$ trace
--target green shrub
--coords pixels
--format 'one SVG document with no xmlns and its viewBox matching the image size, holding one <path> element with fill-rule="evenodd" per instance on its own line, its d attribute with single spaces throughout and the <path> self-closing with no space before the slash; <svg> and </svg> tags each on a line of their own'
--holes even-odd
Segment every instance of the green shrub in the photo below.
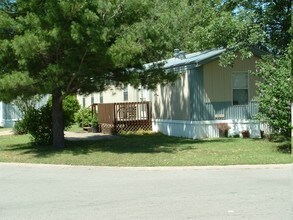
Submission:
<svg viewBox="0 0 293 220">
<path fill-rule="evenodd" d="M 82 108 L 84 109 L 80 109 L 75 115 L 75 121 L 79 126 L 80 127 L 90 127 L 92 122 L 92 110 L 89 108 Z"/>
<path fill-rule="evenodd" d="M 22 122 L 23 126 L 32 137 L 34 143 L 38 145 L 51 145 L 53 141 L 52 126 L 52 99 L 49 99 L 47 104 L 41 108 L 37 109 L 32 108 L 27 111 Z M 75 122 L 74 118 L 74 114 L 78 111 L 80 107 L 76 97 L 68 96 L 63 101 L 64 126 L 64 128 L 68 128 Z"/>
<path fill-rule="evenodd" d="M 267 57 L 257 64 L 257 70 L 254 74 L 262 78 L 262 80 L 257 83 L 257 100 L 259 104 L 259 113 L 256 118 L 268 123 L 273 132 L 290 138 L 291 134 L 291 108 L 293 89 L 292 79 L 291 54 L 289 50 L 285 55 L 277 58 L 273 57 Z"/>
<path fill-rule="evenodd" d="M 63 101 L 63 107 L 64 121 L 64 125 L 66 129 L 75 123 L 75 114 L 80 110 L 81 106 L 80 106 L 78 101 L 76 97 L 77 96 L 67 96 Z"/>
<path fill-rule="evenodd" d="M 94 127 L 98 126 L 98 116 L 95 112 L 92 116 L 91 126 L 93 127 L 96 126 Z"/>
<path fill-rule="evenodd" d="M 52 128 L 51 108 L 48 104 L 38 109 L 29 109 L 24 117 L 23 122 L 29 134 L 31 134 L 33 142 L 38 145 L 51 145 L 53 141 Z"/>
<path fill-rule="evenodd" d="M 19 135 L 27 134 L 28 132 L 26 125 L 23 120 L 19 120 L 21 121 L 17 121 L 14 126 L 13 129 L 14 134 Z"/>
</svg>

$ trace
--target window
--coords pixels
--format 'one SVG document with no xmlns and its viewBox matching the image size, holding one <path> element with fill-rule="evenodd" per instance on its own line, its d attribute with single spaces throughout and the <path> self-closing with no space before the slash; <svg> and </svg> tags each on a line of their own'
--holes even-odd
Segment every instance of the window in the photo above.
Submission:
<svg viewBox="0 0 293 220">
<path fill-rule="evenodd" d="M 101 91 L 100 96 L 100 103 L 103 103 L 103 93 Z"/>
<path fill-rule="evenodd" d="M 125 86 L 123 92 L 123 99 L 124 101 L 128 101 L 128 86 Z"/>
<path fill-rule="evenodd" d="M 91 95 L 91 104 L 94 104 L 94 95 Z"/>
<path fill-rule="evenodd" d="M 232 74 L 232 81 L 233 99 L 233 105 L 247 105 L 248 103 L 248 73 L 246 72 L 238 72 Z"/>
<path fill-rule="evenodd" d="M 85 100 L 85 96 L 83 96 L 82 99 L 82 105 L 84 109 L 86 104 Z"/>
</svg>

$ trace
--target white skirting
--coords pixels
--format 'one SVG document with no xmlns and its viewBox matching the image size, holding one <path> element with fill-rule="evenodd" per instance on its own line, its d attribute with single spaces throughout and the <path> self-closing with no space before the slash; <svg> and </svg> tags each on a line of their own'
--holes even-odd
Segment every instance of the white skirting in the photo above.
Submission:
<svg viewBox="0 0 293 220">
<path fill-rule="evenodd" d="M 201 121 L 193 121 L 171 120 L 157 119 L 153 119 L 152 122 L 153 131 L 157 132 L 161 132 L 164 134 L 171 136 L 184 137 L 196 139 L 207 138 L 215 138 L 219 137 L 219 131 L 217 127 L 217 123 L 227 123 L 230 127 L 229 131 L 229 135 L 238 134 L 241 136 L 241 131 L 248 130 L 250 134 L 250 137 L 255 138 L 261 137 L 260 130 L 264 130 L 266 134 L 268 130 L 266 125 L 262 124 L 258 121 L 252 120 L 223 120 Z"/>
</svg>

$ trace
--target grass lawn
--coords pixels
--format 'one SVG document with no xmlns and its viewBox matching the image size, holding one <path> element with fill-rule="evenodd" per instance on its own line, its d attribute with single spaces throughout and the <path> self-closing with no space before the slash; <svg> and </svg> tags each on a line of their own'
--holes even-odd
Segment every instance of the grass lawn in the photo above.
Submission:
<svg viewBox="0 0 293 220">
<path fill-rule="evenodd" d="M 68 127 L 67 131 L 76 132 L 83 132 L 83 129 L 76 124 L 74 124 L 69 128 Z"/>
<path fill-rule="evenodd" d="M 284 164 L 293 162 L 293 157 L 290 153 L 291 146 L 289 142 L 268 142 L 267 140 L 253 139 L 231 138 L 200 140 L 195 140 L 165 136 L 161 134 L 146 134 L 142 135 L 122 135 L 118 138 L 110 140 L 66 142 L 67 146 L 64 150 L 56 151 L 52 150 L 48 147 L 41 147 L 33 146 L 28 135 L 18 136 L 0 136 L 0 162 L 17 162 L 34 163 L 57 164 L 88 165 L 109 166 L 185 166 L 208 165 L 258 164 Z"/>
</svg>

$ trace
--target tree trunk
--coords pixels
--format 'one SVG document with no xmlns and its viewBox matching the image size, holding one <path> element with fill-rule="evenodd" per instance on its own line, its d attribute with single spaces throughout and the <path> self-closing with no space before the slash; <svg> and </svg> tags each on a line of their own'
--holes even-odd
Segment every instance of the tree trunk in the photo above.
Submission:
<svg viewBox="0 0 293 220">
<path fill-rule="evenodd" d="M 63 98 L 62 97 L 62 93 L 60 89 L 56 89 L 53 91 L 52 98 L 52 122 L 53 142 L 53 147 L 56 149 L 60 149 L 64 148 L 65 144 L 64 137 L 64 119 L 63 115 L 62 102 Z"/>
</svg>

